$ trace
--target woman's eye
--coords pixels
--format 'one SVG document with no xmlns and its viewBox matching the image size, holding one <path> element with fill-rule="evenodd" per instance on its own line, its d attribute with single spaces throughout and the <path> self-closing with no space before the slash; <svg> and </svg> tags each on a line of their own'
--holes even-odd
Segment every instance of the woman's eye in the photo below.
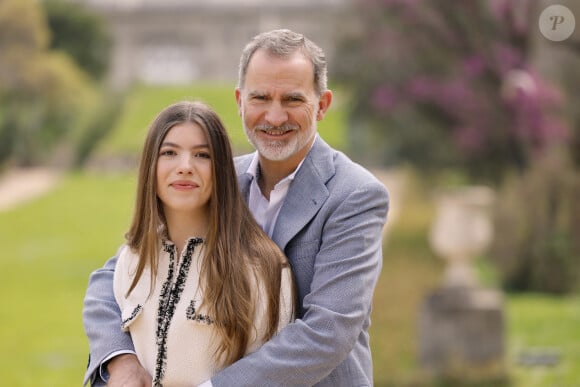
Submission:
<svg viewBox="0 0 580 387">
<path fill-rule="evenodd" d="M 163 150 L 160 152 L 160 156 L 171 156 L 176 155 L 176 152 L 173 150 Z"/>
<path fill-rule="evenodd" d="M 195 154 L 194 157 L 199 158 L 210 159 L 211 157 L 209 153 L 207 152 L 199 152 Z"/>
</svg>

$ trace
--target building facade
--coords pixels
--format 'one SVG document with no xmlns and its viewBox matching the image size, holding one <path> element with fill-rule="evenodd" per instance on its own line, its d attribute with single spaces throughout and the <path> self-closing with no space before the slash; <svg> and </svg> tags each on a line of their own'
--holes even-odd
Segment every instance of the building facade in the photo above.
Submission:
<svg viewBox="0 0 580 387">
<path fill-rule="evenodd" d="M 203 0 L 78 0 L 103 15 L 112 33 L 114 42 L 108 81 L 116 88 L 124 88 L 136 82 L 161 85 L 176 84 L 186 84 L 197 80 L 234 81 L 237 77 L 239 57 L 244 46 L 252 36 L 264 31 L 277 28 L 288 28 L 303 33 L 324 48 L 331 64 L 335 49 L 337 32 L 349 21 L 349 0 Z"/>
</svg>

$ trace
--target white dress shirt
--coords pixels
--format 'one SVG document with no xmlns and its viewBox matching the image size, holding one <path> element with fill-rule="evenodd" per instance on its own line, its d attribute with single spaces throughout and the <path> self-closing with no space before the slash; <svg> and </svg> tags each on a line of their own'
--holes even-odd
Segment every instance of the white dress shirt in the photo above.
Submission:
<svg viewBox="0 0 580 387">
<path fill-rule="evenodd" d="M 270 193 L 269 201 L 262 193 L 258 184 L 258 180 L 260 172 L 258 152 L 254 152 L 254 157 L 247 171 L 253 178 L 250 185 L 248 204 L 249 208 L 257 222 L 268 235 L 272 237 L 277 218 L 292 181 L 300 168 L 304 160 L 298 166 L 295 171 L 278 182 Z"/>
</svg>

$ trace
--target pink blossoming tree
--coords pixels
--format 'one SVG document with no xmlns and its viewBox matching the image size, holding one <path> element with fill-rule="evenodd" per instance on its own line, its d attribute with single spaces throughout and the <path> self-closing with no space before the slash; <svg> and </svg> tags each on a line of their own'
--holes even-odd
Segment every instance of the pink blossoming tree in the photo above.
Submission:
<svg viewBox="0 0 580 387">
<path fill-rule="evenodd" d="M 537 28 L 534 18 L 536 2 L 532 0 L 479 0 L 459 1 L 437 0 L 356 0 L 360 25 L 345 34 L 336 72 L 352 91 L 351 116 L 351 151 L 359 157 L 384 163 L 409 161 L 425 170 L 444 167 L 460 168 L 475 179 L 498 183 L 508 170 L 526 170 L 533 158 L 554 143 L 565 141 L 569 135 L 567 126 L 561 118 L 563 95 L 557 87 L 541 77 L 530 61 L 533 51 L 532 29 Z"/>
</svg>

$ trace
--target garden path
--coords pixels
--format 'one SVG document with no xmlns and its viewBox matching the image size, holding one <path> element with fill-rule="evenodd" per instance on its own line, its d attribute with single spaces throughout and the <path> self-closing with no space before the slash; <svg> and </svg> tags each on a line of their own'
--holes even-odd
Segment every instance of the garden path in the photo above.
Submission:
<svg viewBox="0 0 580 387">
<path fill-rule="evenodd" d="M 60 179 L 61 173 L 56 170 L 45 168 L 17 168 L 6 172 L 0 176 L 0 212 L 8 210 L 43 195 L 48 192 L 56 186 Z"/>
</svg>

